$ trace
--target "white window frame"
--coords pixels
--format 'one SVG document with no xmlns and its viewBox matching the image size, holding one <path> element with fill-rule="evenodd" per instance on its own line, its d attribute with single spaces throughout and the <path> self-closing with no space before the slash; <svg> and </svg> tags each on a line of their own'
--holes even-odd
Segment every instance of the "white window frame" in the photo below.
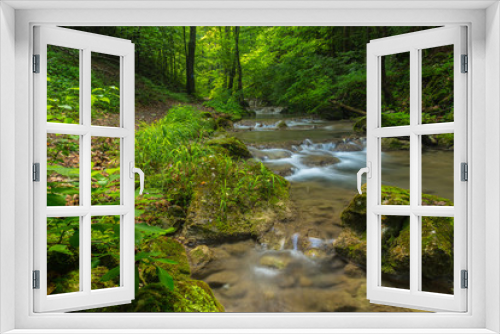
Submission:
<svg viewBox="0 0 500 334">
<path fill-rule="evenodd" d="M 467 104 L 467 73 L 462 73 L 461 55 L 467 55 L 466 27 L 457 25 L 430 29 L 422 31 L 374 40 L 367 45 L 367 162 L 370 176 L 367 180 L 367 297 L 371 302 L 389 305 L 412 307 L 425 310 L 442 310 L 462 312 L 467 310 L 467 290 L 461 287 L 461 270 L 467 270 L 467 238 L 466 234 L 467 220 L 467 183 L 461 180 L 461 163 L 467 163 L 467 130 L 466 126 Z M 422 49 L 453 45 L 454 69 L 454 122 L 423 124 L 421 115 L 422 105 Z M 422 228 L 421 221 L 424 216 L 433 217 L 454 217 L 454 225 L 453 294 L 446 294 L 426 292 L 422 290 Z M 422 154 L 421 135 L 454 133 L 454 160 L 453 164 L 454 206 L 422 206 L 421 200 L 422 190 Z M 381 78 L 381 57 L 405 52 L 409 53 L 410 124 L 404 126 L 382 127 Z M 382 285 L 382 260 L 381 256 L 382 244 L 381 219 L 382 215 L 407 216 L 410 222 L 410 235 L 409 246 L 410 250 L 409 289 L 390 288 Z M 410 164 L 409 169 L 410 201 L 409 205 L 382 205 L 381 199 L 382 173 L 381 139 L 385 137 L 401 137 L 407 135 L 410 139 L 410 148 L 409 152 Z"/>
<path fill-rule="evenodd" d="M 325 333 L 500 333 L 500 280 L 499 246 L 500 242 L 500 176 L 497 169 L 500 164 L 500 137 L 498 133 L 500 100 L 500 15 L 497 1 L 401 1 L 395 2 L 375 1 L 289 2 L 280 1 L 258 2 L 174 2 L 94 1 L 64 2 L 4 0 L 0 5 L 0 214 L 0 290 L 1 296 L 0 309 L 1 331 L 16 333 L 77 333 L 77 329 L 86 329 L 93 333 L 133 333 L 150 332 L 219 333 L 248 332 L 251 327 L 257 332 L 276 333 L 312 332 Z M 370 314 L 364 313 L 308 314 L 304 313 L 262 314 L 33 314 L 31 276 L 32 262 L 28 261 L 32 239 L 32 184 L 30 179 L 32 148 L 32 114 L 30 66 L 31 62 L 32 28 L 36 24 L 61 25 L 358 25 L 435 25 L 466 24 L 469 28 L 469 89 L 468 141 L 470 157 L 469 218 L 468 268 L 470 273 L 468 295 L 469 307 L 467 313 L 405 314 Z M 143 10 L 122 8 L 148 8 Z"/>
<path fill-rule="evenodd" d="M 134 279 L 134 246 L 134 219 L 135 187 L 133 170 L 135 162 L 135 115 L 134 110 L 135 80 L 134 44 L 127 40 L 56 27 L 36 26 L 34 30 L 34 53 L 40 56 L 39 73 L 33 75 L 34 91 L 34 162 L 41 164 L 39 181 L 33 185 L 34 215 L 34 260 L 34 270 L 39 270 L 39 289 L 34 289 L 34 312 L 69 311 L 129 303 L 134 299 L 135 288 Z M 79 105 L 80 124 L 71 124 L 47 122 L 46 106 L 47 94 L 47 45 L 54 45 L 78 50 L 80 58 L 79 89 L 80 94 Z M 79 292 L 47 295 L 47 217 L 79 217 L 80 240 L 79 245 Z M 67 134 L 80 136 L 79 145 L 80 162 L 79 166 L 80 184 L 79 190 L 80 206 L 55 206 L 47 207 L 47 134 Z M 112 288 L 91 290 L 91 232 L 92 216 L 120 216 L 120 239 L 119 245 L 120 285 Z M 115 56 L 119 59 L 120 73 L 120 123 L 119 127 L 98 126 L 92 125 L 91 107 L 90 103 L 92 86 L 91 79 L 91 56 L 93 52 Z M 119 139 L 120 151 L 120 205 L 91 205 L 91 140 L 98 137 L 103 137 Z"/>
</svg>

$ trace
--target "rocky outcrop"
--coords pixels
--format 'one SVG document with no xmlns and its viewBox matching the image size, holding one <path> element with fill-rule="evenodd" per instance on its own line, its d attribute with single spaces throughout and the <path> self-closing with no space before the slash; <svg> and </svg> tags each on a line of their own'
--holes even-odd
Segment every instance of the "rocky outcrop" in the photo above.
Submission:
<svg viewBox="0 0 500 334">
<path fill-rule="evenodd" d="M 270 229 L 276 220 L 283 219 L 286 215 L 288 210 L 286 201 L 281 201 L 272 206 L 259 204 L 250 210 L 240 207 L 234 207 L 226 213 L 225 219 L 215 218 L 219 216 L 216 212 L 220 212 L 220 202 L 216 201 L 210 191 L 202 188 L 197 190 L 192 200 L 182 234 L 190 244 L 212 244 L 222 242 L 230 242 L 252 238 L 256 239 Z"/>
<path fill-rule="evenodd" d="M 445 279 L 453 276 L 453 219 L 445 217 L 422 217 L 422 272 L 424 279 L 430 280 Z M 366 267 L 366 186 L 363 185 L 364 193 L 355 196 L 341 214 L 343 230 L 339 236 L 334 242 L 334 247 L 337 254 L 362 267 Z M 410 228 L 409 217 L 399 216 L 383 216 L 382 221 L 382 272 L 389 276 L 403 278 L 408 275 L 410 253 L 409 240 Z M 382 205 L 409 205 L 409 191 L 396 187 L 382 186 Z M 435 196 L 423 194 L 422 199 L 424 205 L 454 205 L 449 200 Z"/>
</svg>

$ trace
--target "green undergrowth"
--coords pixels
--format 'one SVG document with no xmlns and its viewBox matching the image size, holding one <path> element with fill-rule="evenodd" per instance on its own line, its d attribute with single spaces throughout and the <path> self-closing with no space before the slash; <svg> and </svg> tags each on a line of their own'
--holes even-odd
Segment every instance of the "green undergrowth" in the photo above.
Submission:
<svg viewBox="0 0 500 334">
<path fill-rule="evenodd" d="M 243 205 L 250 208 L 260 202 L 273 204 L 283 196 L 283 191 L 286 181 L 274 174 L 260 163 L 245 159 L 249 157 L 248 152 L 244 150 L 243 144 L 234 138 L 225 138 L 209 139 L 214 130 L 213 119 L 205 117 L 200 110 L 187 106 L 178 106 L 169 110 L 166 117 L 140 130 L 136 135 L 136 163 L 147 175 L 144 199 L 161 196 L 168 202 L 167 208 L 172 214 L 170 224 L 176 223 L 175 219 L 184 217 L 195 193 L 201 189 L 210 192 L 210 198 L 218 204 L 219 209 L 216 213 L 215 220 L 224 221 L 232 207 Z M 157 217 L 157 221 L 151 223 L 161 225 L 168 224 L 164 217 Z"/>
</svg>

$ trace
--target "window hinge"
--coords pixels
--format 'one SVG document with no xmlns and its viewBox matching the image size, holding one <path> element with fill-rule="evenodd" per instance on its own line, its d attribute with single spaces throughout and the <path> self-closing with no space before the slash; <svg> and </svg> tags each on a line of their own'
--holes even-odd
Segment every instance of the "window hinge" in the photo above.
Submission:
<svg viewBox="0 0 500 334">
<path fill-rule="evenodd" d="M 468 164 L 466 163 L 461 163 L 461 181 L 468 181 Z"/>
<path fill-rule="evenodd" d="M 461 73 L 468 73 L 468 55 L 463 54 L 462 56 L 461 54 Z"/>
<path fill-rule="evenodd" d="M 40 180 L 40 163 L 34 163 L 33 166 L 32 174 L 32 178 L 34 182 L 39 182 Z"/>
<path fill-rule="evenodd" d="M 40 73 L 40 55 L 38 54 L 34 54 L 33 57 L 33 73 Z"/>
<path fill-rule="evenodd" d="M 468 271 L 466 270 L 461 270 L 461 288 L 463 289 L 467 289 L 468 287 Z"/>
<path fill-rule="evenodd" d="M 33 282 L 33 289 L 40 289 L 40 271 L 38 270 L 34 270 L 33 273 L 33 278 L 32 276 Z"/>
</svg>

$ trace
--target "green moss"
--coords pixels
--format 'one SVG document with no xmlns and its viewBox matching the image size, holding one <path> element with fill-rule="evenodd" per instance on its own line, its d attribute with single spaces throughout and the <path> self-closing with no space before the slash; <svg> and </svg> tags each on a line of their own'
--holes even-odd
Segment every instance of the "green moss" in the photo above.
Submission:
<svg viewBox="0 0 500 334">
<path fill-rule="evenodd" d="M 205 118 L 214 118 L 213 114 L 209 112 L 201 112 L 201 115 Z"/>
<path fill-rule="evenodd" d="M 224 307 L 219 303 L 206 283 L 194 280 L 188 280 L 186 281 L 176 282 L 174 291 L 169 290 L 159 283 L 154 283 L 140 289 L 137 294 L 135 299 L 129 304 L 90 310 L 87 312 L 224 312 Z"/>
<path fill-rule="evenodd" d="M 206 144 L 211 146 L 222 147 L 228 152 L 230 156 L 234 157 L 249 158 L 252 156 L 245 144 L 238 139 L 233 137 L 224 137 L 220 137 L 214 138 L 207 141 Z"/>
<path fill-rule="evenodd" d="M 422 270 L 424 278 L 433 279 L 444 277 L 452 277 L 453 273 L 453 219 L 445 217 L 422 217 Z M 334 243 L 334 248 L 338 254 L 362 266 L 366 266 L 366 185 L 363 194 L 355 196 L 341 214 L 343 230 Z M 410 226 L 409 217 L 393 216 L 382 216 L 382 272 L 391 275 L 403 276 L 409 274 L 410 242 Z M 409 205 L 409 191 L 398 187 L 382 186 L 381 200 L 383 205 Z M 454 205 L 450 200 L 427 194 L 422 194 L 423 205 Z"/>
<path fill-rule="evenodd" d="M 210 243 L 223 241 L 240 240 L 259 236 L 270 228 L 274 221 L 284 215 L 287 208 L 289 195 L 289 182 L 283 178 L 273 174 L 265 167 L 256 165 L 237 170 L 237 175 L 242 175 L 237 184 L 226 184 L 208 183 L 196 189 L 193 196 L 186 221 L 184 225 L 183 234 L 190 240 L 197 243 L 202 242 Z M 254 175 L 260 175 L 262 182 L 255 182 Z M 251 178 L 253 185 L 247 183 L 246 177 Z M 265 175 L 270 174 L 270 180 L 266 181 Z"/>
<path fill-rule="evenodd" d="M 381 143 L 382 151 L 406 150 L 409 150 L 410 145 L 409 141 L 403 140 L 396 138 L 382 138 Z"/>
<path fill-rule="evenodd" d="M 196 281 L 189 281 L 179 284 L 176 301 L 174 304 L 174 312 L 224 312 L 224 307 L 218 302 L 209 286 L 204 281 Z"/>
<path fill-rule="evenodd" d="M 284 129 L 288 127 L 288 126 L 285 121 L 281 121 L 278 125 L 278 127 L 277 125 L 278 129 Z"/>
<path fill-rule="evenodd" d="M 76 292 L 80 290 L 79 285 L 80 281 L 79 270 L 73 270 L 63 275 L 59 275 L 53 272 L 49 272 L 47 292 L 50 294 L 55 294 L 72 292 Z M 92 290 L 110 288 L 118 286 L 119 282 L 119 278 L 112 280 L 103 282 L 99 279 L 110 270 L 106 267 L 102 266 L 98 266 L 92 269 L 91 286 Z"/>
<path fill-rule="evenodd" d="M 139 246 L 142 252 L 159 252 L 162 257 L 177 262 L 177 264 L 166 264 L 162 263 L 148 264 L 140 264 L 139 269 L 139 273 L 142 280 L 146 284 L 159 282 L 159 278 L 158 278 L 155 265 L 159 266 L 166 270 L 174 279 L 176 281 L 182 281 L 190 278 L 191 272 L 188 260 L 184 246 L 174 239 L 169 237 L 158 237 L 148 244 Z"/>
<path fill-rule="evenodd" d="M 231 128 L 233 127 L 233 123 L 229 118 L 221 117 L 220 117 L 215 120 L 216 129 L 217 128 L 225 129 L 227 128 Z"/>
</svg>

